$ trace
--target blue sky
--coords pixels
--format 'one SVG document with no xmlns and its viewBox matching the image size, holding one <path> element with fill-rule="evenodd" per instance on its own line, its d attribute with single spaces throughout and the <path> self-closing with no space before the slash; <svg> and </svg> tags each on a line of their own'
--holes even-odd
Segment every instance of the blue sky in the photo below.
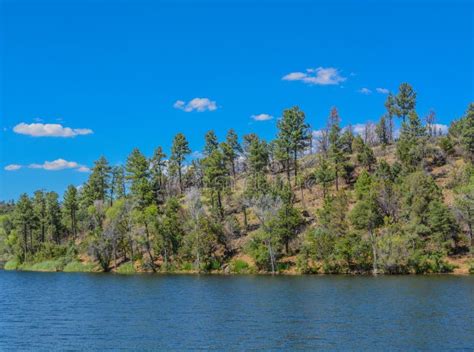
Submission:
<svg viewBox="0 0 474 352">
<path fill-rule="evenodd" d="M 0 0 L 0 128 L 1 167 L 0 174 L 0 199 L 5 200 L 42 188 L 62 193 L 68 184 L 80 185 L 88 176 L 87 170 L 100 155 L 105 155 L 112 164 L 123 163 L 131 149 L 138 146 L 147 156 L 160 144 L 168 151 L 174 134 L 184 132 L 194 151 L 202 149 L 204 132 L 213 128 L 221 139 L 230 127 L 240 134 L 255 132 L 269 139 L 274 137 L 276 120 L 284 108 L 299 105 L 306 113 L 309 122 L 315 130 L 323 126 L 331 106 L 338 106 L 343 124 L 354 124 L 377 120 L 384 111 L 385 93 L 376 92 L 377 87 L 395 92 L 401 82 L 410 82 L 418 93 L 418 112 L 422 116 L 434 108 L 439 123 L 446 124 L 462 115 L 473 96 L 474 66 L 473 1 L 173 1 L 47 1 Z M 263 114 L 274 116 L 271 120 L 255 121 L 254 117 Z"/>
</svg>

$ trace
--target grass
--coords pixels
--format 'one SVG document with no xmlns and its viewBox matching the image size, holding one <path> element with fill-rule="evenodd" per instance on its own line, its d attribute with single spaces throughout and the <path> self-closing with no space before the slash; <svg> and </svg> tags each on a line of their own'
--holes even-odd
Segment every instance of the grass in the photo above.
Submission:
<svg viewBox="0 0 474 352">
<path fill-rule="evenodd" d="M 121 265 L 117 268 L 116 272 L 120 274 L 132 274 L 136 273 L 136 271 L 134 267 L 133 262 L 128 262 L 126 263 Z"/>
<path fill-rule="evenodd" d="M 244 273 L 248 273 L 249 269 L 250 269 L 249 265 L 246 261 L 239 259 L 234 259 L 236 260 L 232 260 L 230 264 L 230 269 L 232 273 L 240 274 Z"/>
<path fill-rule="evenodd" d="M 18 269 L 25 271 L 38 271 L 51 272 L 62 271 L 64 267 L 64 261 L 61 259 L 57 259 L 55 260 L 48 260 L 36 263 L 24 263 L 19 266 Z"/>
<path fill-rule="evenodd" d="M 18 261 L 16 259 L 12 259 L 12 260 L 7 261 L 4 266 L 4 270 L 17 270 L 19 265 Z"/>
<path fill-rule="evenodd" d="M 66 265 L 63 270 L 65 272 L 93 272 L 95 267 L 96 266 L 92 263 L 83 263 L 79 261 L 75 260 L 73 260 Z"/>
</svg>

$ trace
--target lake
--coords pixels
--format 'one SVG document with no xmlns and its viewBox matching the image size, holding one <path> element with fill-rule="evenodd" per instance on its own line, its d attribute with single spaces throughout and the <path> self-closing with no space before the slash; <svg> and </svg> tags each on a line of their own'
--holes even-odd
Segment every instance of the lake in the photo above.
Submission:
<svg viewBox="0 0 474 352">
<path fill-rule="evenodd" d="M 34 351 L 75 350 L 202 350 L 365 350 L 474 350 L 474 277 L 438 276 L 398 276 L 362 277 L 340 276 L 246 276 L 136 275 L 12 272 L 0 271 L 0 350 L 30 350 Z"/>
</svg>

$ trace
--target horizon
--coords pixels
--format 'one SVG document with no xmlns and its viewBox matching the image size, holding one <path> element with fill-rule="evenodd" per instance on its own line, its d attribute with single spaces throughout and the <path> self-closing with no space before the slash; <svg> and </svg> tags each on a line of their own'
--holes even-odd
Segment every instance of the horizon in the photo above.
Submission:
<svg viewBox="0 0 474 352">
<path fill-rule="evenodd" d="M 203 149 L 205 132 L 213 129 L 221 141 L 232 127 L 240 136 L 254 132 L 268 140 L 275 137 L 277 120 L 283 110 L 296 105 L 303 110 L 314 132 L 324 126 L 331 107 L 337 106 L 344 126 L 376 122 L 385 111 L 384 102 L 388 92 L 396 92 L 400 83 L 409 82 L 418 94 L 417 112 L 422 118 L 432 109 L 437 113 L 437 123 L 445 125 L 462 116 L 473 98 L 473 4 L 468 1 L 439 1 L 434 3 L 397 1 L 381 4 L 372 1 L 356 2 L 346 1 L 322 3 L 280 1 L 272 7 L 243 1 L 217 3 L 213 1 L 177 2 L 124 1 L 114 6 L 110 1 L 85 3 L 50 1 L 39 4 L 32 1 L 3 1 L 0 15 L 2 44 L 1 105 L 1 141 L 0 199 L 6 201 L 39 189 L 55 191 L 62 195 L 68 184 L 81 185 L 89 175 L 87 171 L 100 156 L 104 155 L 112 165 L 123 164 L 134 146 L 150 157 L 156 147 L 162 146 L 168 155 L 173 136 L 179 132 L 185 133 L 195 157 Z"/>
</svg>

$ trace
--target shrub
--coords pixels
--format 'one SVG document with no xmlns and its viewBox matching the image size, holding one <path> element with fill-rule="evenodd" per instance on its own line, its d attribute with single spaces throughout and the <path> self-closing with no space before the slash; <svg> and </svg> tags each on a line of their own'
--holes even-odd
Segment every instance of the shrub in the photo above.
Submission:
<svg viewBox="0 0 474 352">
<path fill-rule="evenodd" d="M 470 262 L 469 268 L 469 272 L 470 274 L 474 274 L 474 260 Z"/>
<path fill-rule="evenodd" d="M 85 263 L 75 260 L 73 260 L 66 265 L 63 270 L 65 272 L 93 272 L 94 270 L 95 265 L 92 263 Z"/>
<path fill-rule="evenodd" d="M 17 270 L 19 266 L 19 264 L 18 260 L 14 259 L 7 261 L 4 266 L 4 270 Z"/>
<path fill-rule="evenodd" d="M 133 262 L 128 262 L 118 266 L 118 267 L 116 271 L 117 273 L 122 274 L 131 274 L 136 273 L 135 266 L 134 268 Z"/>
<path fill-rule="evenodd" d="M 233 273 L 241 274 L 242 273 L 247 273 L 249 269 L 249 265 L 246 261 L 239 259 L 235 259 L 231 261 L 230 266 L 230 271 Z"/>
</svg>

